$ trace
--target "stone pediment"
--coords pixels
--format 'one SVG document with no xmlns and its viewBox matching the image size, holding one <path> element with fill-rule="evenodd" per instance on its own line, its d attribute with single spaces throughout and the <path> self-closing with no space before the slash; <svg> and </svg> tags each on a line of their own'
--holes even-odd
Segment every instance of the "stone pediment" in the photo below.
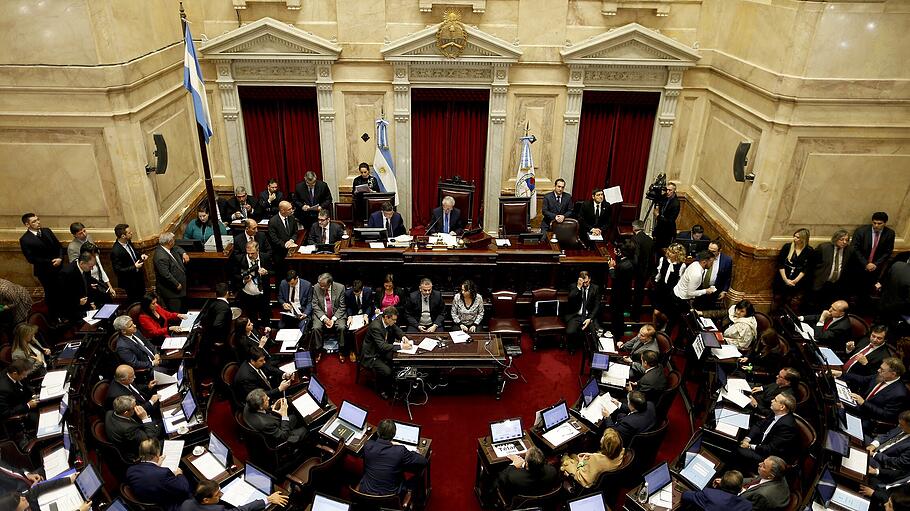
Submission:
<svg viewBox="0 0 910 511">
<path fill-rule="evenodd" d="M 691 67 L 700 57 L 694 49 L 660 33 L 636 23 L 630 23 L 566 48 L 560 52 L 564 62 L 568 64 L 623 65 L 655 65 L 671 67 Z"/>
<path fill-rule="evenodd" d="M 381 50 L 383 57 L 388 61 L 431 62 L 447 61 L 452 62 L 493 63 L 514 63 L 518 61 L 522 53 L 518 47 L 472 26 L 463 25 L 467 36 L 467 43 L 461 55 L 453 59 L 442 54 L 436 46 L 436 34 L 441 24 L 440 23 L 386 44 Z"/>
<path fill-rule="evenodd" d="M 336 61 L 342 50 L 341 46 L 318 36 L 268 17 L 265 17 L 200 44 L 200 51 L 206 59 L 243 60 L 255 60 L 270 59 L 316 61 Z"/>
</svg>

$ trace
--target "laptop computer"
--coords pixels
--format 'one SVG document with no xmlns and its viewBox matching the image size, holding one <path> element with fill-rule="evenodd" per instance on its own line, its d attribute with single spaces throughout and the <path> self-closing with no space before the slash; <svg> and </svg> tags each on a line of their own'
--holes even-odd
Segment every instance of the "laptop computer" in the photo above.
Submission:
<svg viewBox="0 0 910 511">
<path fill-rule="evenodd" d="M 846 434 L 832 429 L 829 429 L 826 434 L 824 448 L 832 452 L 841 456 L 847 456 L 849 452 L 850 441 Z"/>
<path fill-rule="evenodd" d="M 523 440 L 524 433 L 520 417 L 490 423 L 491 441 L 494 451 L 499 457 L 503 457 L 509 454 L 519 454 L 528 450 Z"/>
<path fill-rule="evenodd" d="M 333 438 L 337 439 L 341 439 L 346 442 L 357 433 L 362 432 L 366 424 L 368 411 L 357 406 L 347 400 L 343 401 L 336 418 L 332 423 L 328 430 Z"/>
<path fill-rule="evenodd" d="M 317 379 L 315 376 L 311 376 L 308 386 L 307 391 L 317 404 L 321 407 L 325 405 L 327 396 L 325 389 Z"/>
<path fill-rule="evenodd" d="M 701 332 L 699 335 L 702 340 L 705 347 L 708 348 L 719 348 L 721 345 L 718 338 L 718 334 L 721 332 Z"/>
<path fill-rule="evenodd" d="M 106 511 L 129 511 L 125 504 L 123 502 L 121 498 L 116 498 L 106 509 Z"/>
<path fill-rule="evenodd" d="M 77 509 L 85 502 L 91 500 L 102 486 L 101 478 L 92 464 L 88 464 L 77 477 L 74 484 L 65 486 L 39 495 L 38 500 L 40 511 L 71 511 Z"/>
<path fill-rule="evenodd" d="M 396 421 L 393 421 L 396 427 L 396 431 L 392 441 L 393 444 L 401 445 L 412 451 L 416 452 L 420 441 L 421 426 L 414 424 Z"/>
<path fill-rule="evenodd" d="M 665 462 L 643 476 L 648 486 L 648 493 L 649 497 L 658 492 L 671 483 L 671 477 L 668 464 Z"/>
<path fill-rule="evenodd" d="M 235 507 L 239 507 L 254 501 L 266 498 L 273 490 L 273 485 L 271 476 L 250 463 L 246 463 L 242 477 L 238 477 L 229 482 L 223 489 L 222 501 L 226 502 Z"/>
<path fill-rule="evenodd" d="M 341 500 L 316 492 L 314 498 L 313 502 L 310 508 L 312 511 L 349 511 L 351 507 L 351 504 Z"/>
<path fill-rule="evenodd" d="M 606 506 L 602 492 L 590 495 L 573 499 L 568 501 L 568 507 L 569 511 L 606 511 Z"/>
<path fill-rule="evenodd" d="M 609 355 L 602 353 L 593 353 L 591 368 L 605 371 L 609 369 L 610 362 Z"/>
<path fill-rule="evenodd" d="M 224 442 L 215 434 L 211 432 L 207 449 L 223 467 L 228 467 L 230 466 L 228 461 L 230 456 L 230 450 Z"/>
<path fill-rule="evenodd" d="M 191 390 L 187 389 L 185 394 L 182 398 L 180 406 L 162 413 L 165 431 L 169 434 L 176 432 L 182 426 L 192 427 L 199 423 L 201 419 L 196 414 L 198 407 Z"/>
<path fill-rule="evenodd" d="M 585 407 L 591 404 L 591 402 L 595 399 L 600 395 L 599 388 L 598 384 L 596 379 L 591 378 L 582 390 L 581 393 L 582 402 Z"/>
<path fill-rule="evenodd" d="M 543 422 L 543 430 L 548 431 L 553 430 L 569 420 L 569 413 L 565 401 L 561 401 L 556 404 L 546 409 L 544 409 L 541 415 Z"/>
<path fill-rule="evenodd" d="M 309 351 L 299 351 L 295 353 L 294 358 L 295 369 L 299 371 L 300 370 L 309 368 L 313 367 L 313 362 L 311 354 Z"/>
<path fill-rule="evenodd" d="M 118 304 L 105 304 L 95 312 L 92 319 L 103 320 L 107 320 L 114 316 L 119 306 Z"/>
</svg>

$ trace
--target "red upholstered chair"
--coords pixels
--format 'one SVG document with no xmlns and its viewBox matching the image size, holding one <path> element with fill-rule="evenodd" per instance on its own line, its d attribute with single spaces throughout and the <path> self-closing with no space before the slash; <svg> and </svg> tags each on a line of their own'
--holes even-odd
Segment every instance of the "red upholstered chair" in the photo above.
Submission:
<svg viewBox="0 0 910 511">
<path fill-rule="evenodd" d="M 773 325 L 771 318 L 764 313 L 756 311 L 754 315 L 757 323 L 757 331 L 758 337 L 765 331 Z"/>
<path fill-rule="evenodd" d="M 323 457 L 315 456 L 306 459 L 294 470 L 287 475 L 288 487 L 294 488 L 293 495 L 304 494 L 306 500 L 311 499 L 314 490 L 326 491 L 326 487 L 331 485 L 338 468 L 342 465 L 345 457 L 344 443 L 340 441 L 334 449 L 323 447 L 326 452 Z"/>
<path fill-rule="evenodd" d="M 530 223 L 530 197 L 501 196 L 499 199 L 499 232 L 504 236 L 521 234 L 529 231 Z"/>
<path fill-rule="evenodd" d="M 132 320 L 138 328 L 139 323 L 138 319 L 141 312 L 141 303 L 137 302 L 130 305 L 127 310 L 127 314 Z"/>
<path fill-rule="evenodd" d="M 446 196 L 452 196 L 455 202 L 455 208 L 459 209 L 465 224 L 466 228 L 470 228 L 474 221 L 473 214 L 474 198 L 476 187 L 473 182 L 467 182 L 456 176 L 450 179 L 440 179 L 437 185 L 437 202 L 434 207 L 441 205 L 442 199 Z"/>
<path fill-rule="evenodd" d="M 345 224 L 346 230 L 348 230 L 354 226 L 355 219 L 354 218 L 354 203 L 347 203 L 335 202 L 333 205 L 334 212 L 333 213 L 333 219 L 341 222 Z"/>
<path fill-rule="evenodd" d="M 498 488 L 497 491 L 497 496 L 500 509 L 514 510 L 521 509 L 555 509 L 552 507 L 555 503 L 566 500 L 562 493 L 564 488 L 560 485 L 554 489 L 539 495 L 514 495 L 508 503 Z"/>
<path fill-rule="evenodd" d="M 550 288 L 537 289 L 532 291 L 535 313 L 530 319 L 531 327 L 531 333 L 533 342 L 532 347 L 536 352 L 541 337 L 551 336 L 558 338 L 561 344 L 565 337 L 566 329 L 566 325 L 559 315 L 551 316 L 542 316 L 537 314 L 538 303 L 544 301 L 553 301 L 558 300 L 557 290 Z"/>
<path fill-rule="evenodd" d="M 491 294 L 492 308 L 492 316 L 489 322 L 489 330 L 491 334 L 498 335 L 504 338 L 519 340 L 522 332 L 521 326 L 516 318 L 515 311 L 515 307 L 517 299 L 517 293 L 510 291 L 498 291 Z"/>
<path fill-rule="evenodd" d="M 382 204 L 386 202 L 390 202 L 394 205 L 395 196 L 395 192 L 369 192 L 363 194 L 366 211 L 366 217 L 362 225 L 366 226 L 370 215 L 377 211 L 380 211 Z"/>
<path fill-rule="evenodd" d="M 96 412 L 101 413 L 105 411 L 108 392 L 110 386 L 110 382 L 106 380 L 102 380 L 95 383 L 92 388 L 91 396 L 91 400 Z"/>
<path fill-rule="evenodd" d="M 354 509 L 383 509 L 409 511 L 413 509 L 413 491 L 409 489 L 402 497 L 398 494 L 380 495 L 370 495 L 359 491 L 359 483 L 355 486 L 350 486 L 349 488 Z"/>
<path fill-rule="evenodd" d="M 572 218 L 567 218 L 562 222 L 553 221 L 550 225 L 550 231 L 556 238 L 559 244 L 562 249 L 580 249 L 585 247 L 579 235 L 580 231 L 579 225 L 577 220 Z"/>
<path fill-rule="evenodd" d="M 861 339 L 869 334 L 870 328 L 867 322 L 860 317 L 854 314 L 848 314 L 848 318 L 851 326 L 851 340 L 857 340 Z"/>
</svg>

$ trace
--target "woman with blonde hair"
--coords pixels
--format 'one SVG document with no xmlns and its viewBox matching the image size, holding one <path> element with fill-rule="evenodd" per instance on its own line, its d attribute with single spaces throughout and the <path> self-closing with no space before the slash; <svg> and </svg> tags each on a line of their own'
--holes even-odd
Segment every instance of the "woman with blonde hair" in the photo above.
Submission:
<svg viewBox="0 0 910 511">
<path fill-rule="evenodd" d="M 662 313 L 667 319 L 667 323 L 663 329 L 668 332 L 672 327 L 676 315 L 675 306 L 676 299 L 674 295 L 673 290 L 685 268 L 686 252 L 685 247 L 678 243 L 673 243 L 666 249 L 665 254 L 658 262 L 657 269 L 652 290 L 653 320 L 654 325 L 660 325 L 659 319 Z"/>
<path fill-rule="evenodd" d="M 566 476 L 571 477 L 585 488 L 589 488 L 595 484 L 601 474 L 617 470 L 622 463 L 625 452 L 620 435 L 613 428 L 609 428 L 604 431 L 600 443 L 600 452 L 592 453 L 580 453 L 576 455 L 564 455 L 561 464 L 561 470 Z"/>
<path fill-rule="evenodd" d="M 38 326 L 26 323 L 20 323 L 15 328 L 11 355 L 13 360 L 20 359 L 31 361 L 34 365 L 30 376 L 35 377 L 43 376 L 47 371 L 47 360 L 52 351 L 42 346 L 35 337 L 38 331 Z"/>
<path fill-rule="evenodd" d="M 804 227 L 794 232 L 792 241 L 785 244 L 781 247 L 777 261 L 778 271 L 773 282 L 774 302 L 775 309 L 784 304 L 788 304 L 792 301 L 798 304 L 807 288 L 811 285 L 812 265 L 814 258 L 814 251 L 809 244 L 810 232 Z"/>
</svg>

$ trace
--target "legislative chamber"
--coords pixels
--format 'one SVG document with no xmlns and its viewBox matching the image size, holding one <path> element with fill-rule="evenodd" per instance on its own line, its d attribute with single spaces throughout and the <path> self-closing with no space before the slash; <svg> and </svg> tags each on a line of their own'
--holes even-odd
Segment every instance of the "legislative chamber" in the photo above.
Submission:
<svg viewBox="0 0 910 511">
<path fill-rule="evenodd" d="M 213 0 L 80 1 L 12 0 L 0 3 L 5 51 L 0 58 L 0 172 L 5 212 L 0 227 L 0 511 L 447 510 L 581 511 L 910 511 L 910 111 L 907 92 L 910 10 L 905 0 Z"/>
</svg>

